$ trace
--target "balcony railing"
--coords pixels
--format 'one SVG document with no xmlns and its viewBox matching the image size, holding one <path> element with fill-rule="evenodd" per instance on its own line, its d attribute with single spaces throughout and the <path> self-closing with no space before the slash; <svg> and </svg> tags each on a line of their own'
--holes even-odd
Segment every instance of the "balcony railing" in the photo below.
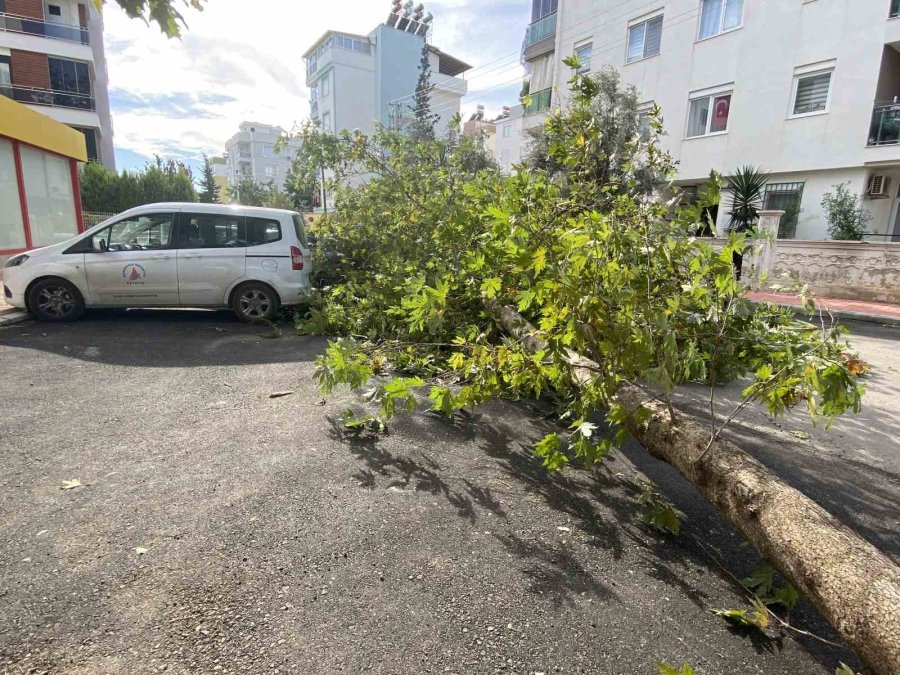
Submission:
<svg viewBox="0 0 900 675">
<path fill-rule="evenodd" d="M 79 109 L 95 111 L 95 100 L 93 96 L 80 93 L 41 89 L 11 85 L 1 85 L 0 94 L 19 102 L 27 104 L 45 105 L 47 106 Z"/>
<path fill-rule="evenodd" d="M 526 47 L 545 39 L 555 35 L 557 24 L 557 14 L 554 12 L 531 24 L 527 30 L 526 43 Z"/>
<path fill-rule="evenodd" d="M 34 35 L 84 44 L 89 44 L 89 33 L 87 29 L 71 25 L 51 22 L 20 16 L 0 13 L 0 30 Z"/>
<path fill-rule="evenodd" d="M 878 104 L 874 109 L 871 127 L 868 142 L 869 146 L 887 145 L 900 143 L 900 103 Z"/>
<path fill-rule="evenodd" d="M 530 100 L 524 108 L 524 114 L 527 115 L 538 113 L 549 109 L 551 105 L 552 95 L 552 89 L 548 88 L 534 93 L 529 96 Z"/>
</svg>

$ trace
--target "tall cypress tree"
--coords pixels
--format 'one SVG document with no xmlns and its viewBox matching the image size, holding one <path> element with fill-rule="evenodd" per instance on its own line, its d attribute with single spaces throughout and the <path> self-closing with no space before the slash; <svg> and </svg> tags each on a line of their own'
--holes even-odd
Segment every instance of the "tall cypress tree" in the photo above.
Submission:
<svg viewBox="0 0 900 675">
<path fill-rule="evenodd" d="M 200 191 L 198 195 L 200 202 L 207 203 L 219 203 L 220 191 L 220 186 L 216 183 L 211 161 L 207 154 L 203 154 L 203 169 L 201 178 L 199 183 Z"/>
<path fill-rule="evenodd" d="M 431 82 L 431 68 L 429 60 L 430 53 L 427 42 L 423 42 L 419 68 L 419 74 L 415 92 L 415 97 L 413 106 L 414 118 L 412 129 L 415 136 L 427 139 L 433 139 L 435 135 L 435 126 L 440 116 L 432 112 L 430 100 L 434 86 Z"/>
</svg>

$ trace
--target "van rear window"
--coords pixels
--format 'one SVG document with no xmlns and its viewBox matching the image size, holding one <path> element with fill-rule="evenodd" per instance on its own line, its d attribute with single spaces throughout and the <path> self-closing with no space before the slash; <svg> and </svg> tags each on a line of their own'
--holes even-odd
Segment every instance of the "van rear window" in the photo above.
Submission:
<svg viewBox="0 0 900 675">
<path fill-rule="evenodd" d="M 264 218 L 246 217 L 246 239 L 248 247 L 261 245 L 277 241 L 279 241 L 282 237 L 281 225 L 278 220 Z"/>
<path fill-rule="evenodd" d="M 295 212 L 293 215 L 294 228 L 298 239 L 304 248 L 309 248 L 308 240 L 305 228 L 303 216 Z"/>
</svg>

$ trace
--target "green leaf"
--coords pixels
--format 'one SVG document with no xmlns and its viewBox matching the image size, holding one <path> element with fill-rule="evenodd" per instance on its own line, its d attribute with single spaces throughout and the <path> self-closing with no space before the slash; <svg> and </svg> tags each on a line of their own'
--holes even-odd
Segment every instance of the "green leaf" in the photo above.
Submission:
<svg viewBox="0 0 900 675">
<path fill-rule="evenodd" d="M 843 662 L 840 662 L 839 666 L 835 671 L 835 675 L 856 675 L 856 673 L 848 666 Z"/>
<path fill-rule="evenodd" d="M 500 290 L 502 286 L 501 278 L 493 277 L 483 280 L 481 287 L 481 292 L 488 298 L 494 298 Z"/>
<path fill-rule="evenodd" d="M 556 471 L 564 467 L 569 461 L 568 457 L 561 452 L 563 444 L 558 434 L 552 433 L 546 436 L 535 444 L 534 455 L 541 459 L 544 467 L 549 471 Z"/>
<path fill-rule="evenodd" d="M 685 663 L 679 668 L 675 667 L 660 661 L 656 663 L 661 675 L 695 675 L 695 671 L 689 664 Z"/>
</svg>

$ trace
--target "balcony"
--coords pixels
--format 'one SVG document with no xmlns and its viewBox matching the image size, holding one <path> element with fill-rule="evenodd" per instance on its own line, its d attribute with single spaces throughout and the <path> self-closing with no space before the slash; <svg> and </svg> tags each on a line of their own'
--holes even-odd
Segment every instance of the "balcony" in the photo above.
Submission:
<svg viewBox="0 0 900 675">
<path fill-rule="evenodd" d="M 66 24 L 50 22 L 26 17 L 0 13 L 0 30 L 11 32 L 35 35 L 48 38 L 62 40 L 87 45 L 89 44 L 89 33 L 87 29 Z"/>
<path fill-rule="evenodd" d="M 526 48 L 543 40 L 554 36 L 556 32 L 557 22 L 557 14 L 555 12 L 536 21 L 529 26 L 526 37 Z"/>
<path fill-rule="evenodd" d="M 877 104 L 874 109 L 868 144 L 870 146 L 890 145 L 900 143 L 900 103 Z"/>
<path fill-rule="evenodd" d="M 29 104 L 95 111 L 95 100 L 92 95 L 73 92 L 59 91 L 12 85 L 1 85 L 0 94 L 19 102 Z"/>
<path fill-rule="evenodd" d="M 530 95 L 528 103 L 524 107 L 524 115 L 532 115 L 547 110 L 551 107 L 552 95 L 552 89 L 548 88 Z"/>
</svg>

